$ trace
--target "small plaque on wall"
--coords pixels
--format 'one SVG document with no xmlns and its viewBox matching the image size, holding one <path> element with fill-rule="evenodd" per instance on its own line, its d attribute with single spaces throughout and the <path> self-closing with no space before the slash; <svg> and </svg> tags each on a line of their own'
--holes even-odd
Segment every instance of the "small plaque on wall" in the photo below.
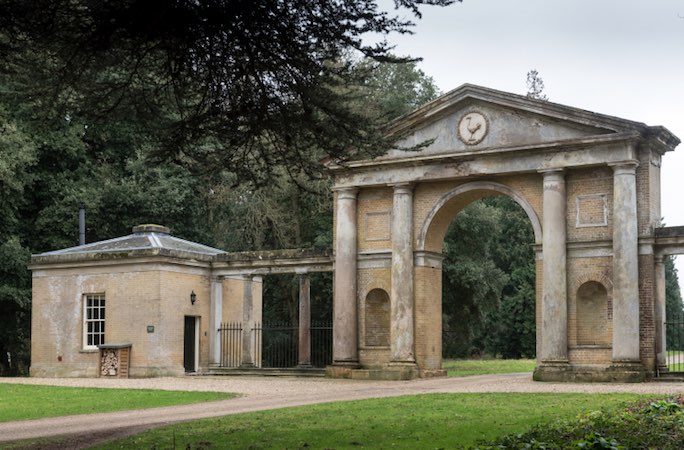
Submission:
<svg viewBox="0 0 684 450">
<path fill-rule="evenodd" d="M 607 226 L 608 207 L 607 202 L 607 194 L 593 194 L 589 195 L 576 196 L 576 208 L 577 212 L 576 217 L 576 228 L 587 227 L 594 227 Z"/>
<path fill-rule="evenodd" d="M 151 325 L 148 325 L 147 328 L 147 333 L 154 333 L 155 329 L 155 327 Z"/>
</svg>

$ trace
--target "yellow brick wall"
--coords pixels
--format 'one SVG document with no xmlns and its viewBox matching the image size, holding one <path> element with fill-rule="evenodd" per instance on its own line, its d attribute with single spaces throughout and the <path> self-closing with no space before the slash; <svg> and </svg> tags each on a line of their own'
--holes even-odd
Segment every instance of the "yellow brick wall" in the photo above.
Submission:
<svg viewBox="0 0 684 450">
<path fill-rule="evenodd" d="M 393 193 L 392 188 L 388 187 L 380 188 L 364 189 L 359 191 L 357 199 L 357 219 L 358 241 L 358 249 L 360 252 L 373 250 L 382 250 L 391 248 L 391 213 L 393 201 Z"/>
<path fill-rule="evenodd" d="M 367 295 L 364 302 L 364 344 L 368 347 L 390 347 L 390 299 L 387 291 L 380 289 L 373 289 Z"/>
<path fill-rule="evenodd" d="M 567 227 L 567 236 L 568 242 L 583 241 L 612 240 L 613 184 L 613 170 L 609 167 L 596 168 L 579 170 L 569 170 L 566 175 L 567 215 L 566 219 Z M 580 218 L 580 226 L 578 226 L 578 211 Z M 605 225 L 601 224 L 605 221 Z"/>
<path fill-rule="evenodd" d="M 209 343 L 208 339 L 210 307 L 210 282 L 209 277 L 175 272 L 162 272 L 160 278 L 161 301 L 159 303 L 159 325 L 154 328 L 161 331 L 148 335 L 147 346 L 141 358 L 148 358 L 147 365 L 154 361 L 161 366 L 166 361 L 171 360 L 183 370 L 184 342 L 184 322 L 186 316 L 199 317 L 199 367 L 207 367 L 209 363 Z M 192 305 L 190 299 L 191 291 L 196 292 L 196 303 Z M 134 351 L 132 356 L 134 362 L 136 356 Z"/>
<path fill-rule="evenodd" d="M 612 346 L 612 257 L 595 257 L 593 258 L 569 258 L 567 262 L 568 276 L 568 344 L 570 348 L 580 347 L 590 345 L 598 345 L 608 347 Z M 600 311 L 594 311 L 578 300 L 583 285 L 586 289 L 588 283 L 597 282 L 605 289 L 606 296 Z M 572 351 L 569 356 L 571 364 L 575 362 L 572 358 Z"/>
<path fill-rule="evenodd" d="M 372 290 L 377 289 L 381 289 L 389 294 L 391 290 L 390 272 L 390 268 L 378 268 L 374 269 L 358 269 L 357 285 L 359 341 L 360 351 L 359 356 L 361 364 L 367 367 L 375 367 L 389 362 L 390 356 L 390 352 L 389 347 L 380 348 L 368 346 L 365 341 L 366 331 L 366 304 L 365 299 Z"/>
<path fill-rule="evenodd" d="M 442 283 L 442 272 L 440 268 L 416 267 L 415 272 L 415 341 L 416 360 L 420 368 L 427 370 L 441 369 L 442 355 L 442 303 L 441 299 Z"/>
</svg>

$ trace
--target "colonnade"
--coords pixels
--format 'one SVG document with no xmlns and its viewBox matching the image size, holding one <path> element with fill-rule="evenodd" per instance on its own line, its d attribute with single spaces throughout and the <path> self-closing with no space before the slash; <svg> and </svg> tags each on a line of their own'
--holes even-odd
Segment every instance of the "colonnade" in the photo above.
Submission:
<svg viewBox="0 0 684 450">
<path fill-rule="evenodd" d="M 254 286 L 263 282 L 262 275 L 242 275 L 243 284 L 242 301 L 242 358 L 240 367 L 251 368 L 261 365 L 254 358 L 259 353 L 255 347 L 257 340 L 254 339 L 253 332 L 256 322 L 254 316 Z M 299 345 L 298 366 L 304 368 L 311 367 L 311 313 L 310 274 L 304 270 L 297 271 L 299 278 L 299 313 L 298 328 Z M 219 329 L 221 328 L 224 302 L 223 283 L 226 276 L 212 276 L 211 280 L 210 297 L 210 327 L 209 344 L 210 362 L 212 366 L 219 366 L 221 361 L 221 345 Z"/>
</svg>

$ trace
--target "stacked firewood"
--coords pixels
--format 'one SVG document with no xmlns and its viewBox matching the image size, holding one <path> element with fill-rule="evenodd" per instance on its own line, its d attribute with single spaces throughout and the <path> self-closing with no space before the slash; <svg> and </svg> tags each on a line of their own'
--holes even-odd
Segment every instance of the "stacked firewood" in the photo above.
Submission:
<svg viewBox="0 0 684 450">
<path fill-rule="evenodd" d="M 116 376 L 117 374 L 119 363 L 116 351 L 110 350 L 103 352 L 101 359 L 101 376 Z"/>
</svg>

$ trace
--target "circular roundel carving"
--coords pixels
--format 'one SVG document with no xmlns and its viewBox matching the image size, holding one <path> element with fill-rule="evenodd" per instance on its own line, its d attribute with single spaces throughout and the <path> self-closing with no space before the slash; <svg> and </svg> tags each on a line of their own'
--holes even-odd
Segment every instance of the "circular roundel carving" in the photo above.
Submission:
<svg viewBox="0 0 684 450">
<path fill-rule="evenodd" d="M 467 145 L 475 145 L 481 142 L 488 132 L 488 122 L 486 118 L 482 113 L 476 112 L 470 112 L 461 117 L 458 124 L 458 135 L 460 140 Z"/>
</svg>

